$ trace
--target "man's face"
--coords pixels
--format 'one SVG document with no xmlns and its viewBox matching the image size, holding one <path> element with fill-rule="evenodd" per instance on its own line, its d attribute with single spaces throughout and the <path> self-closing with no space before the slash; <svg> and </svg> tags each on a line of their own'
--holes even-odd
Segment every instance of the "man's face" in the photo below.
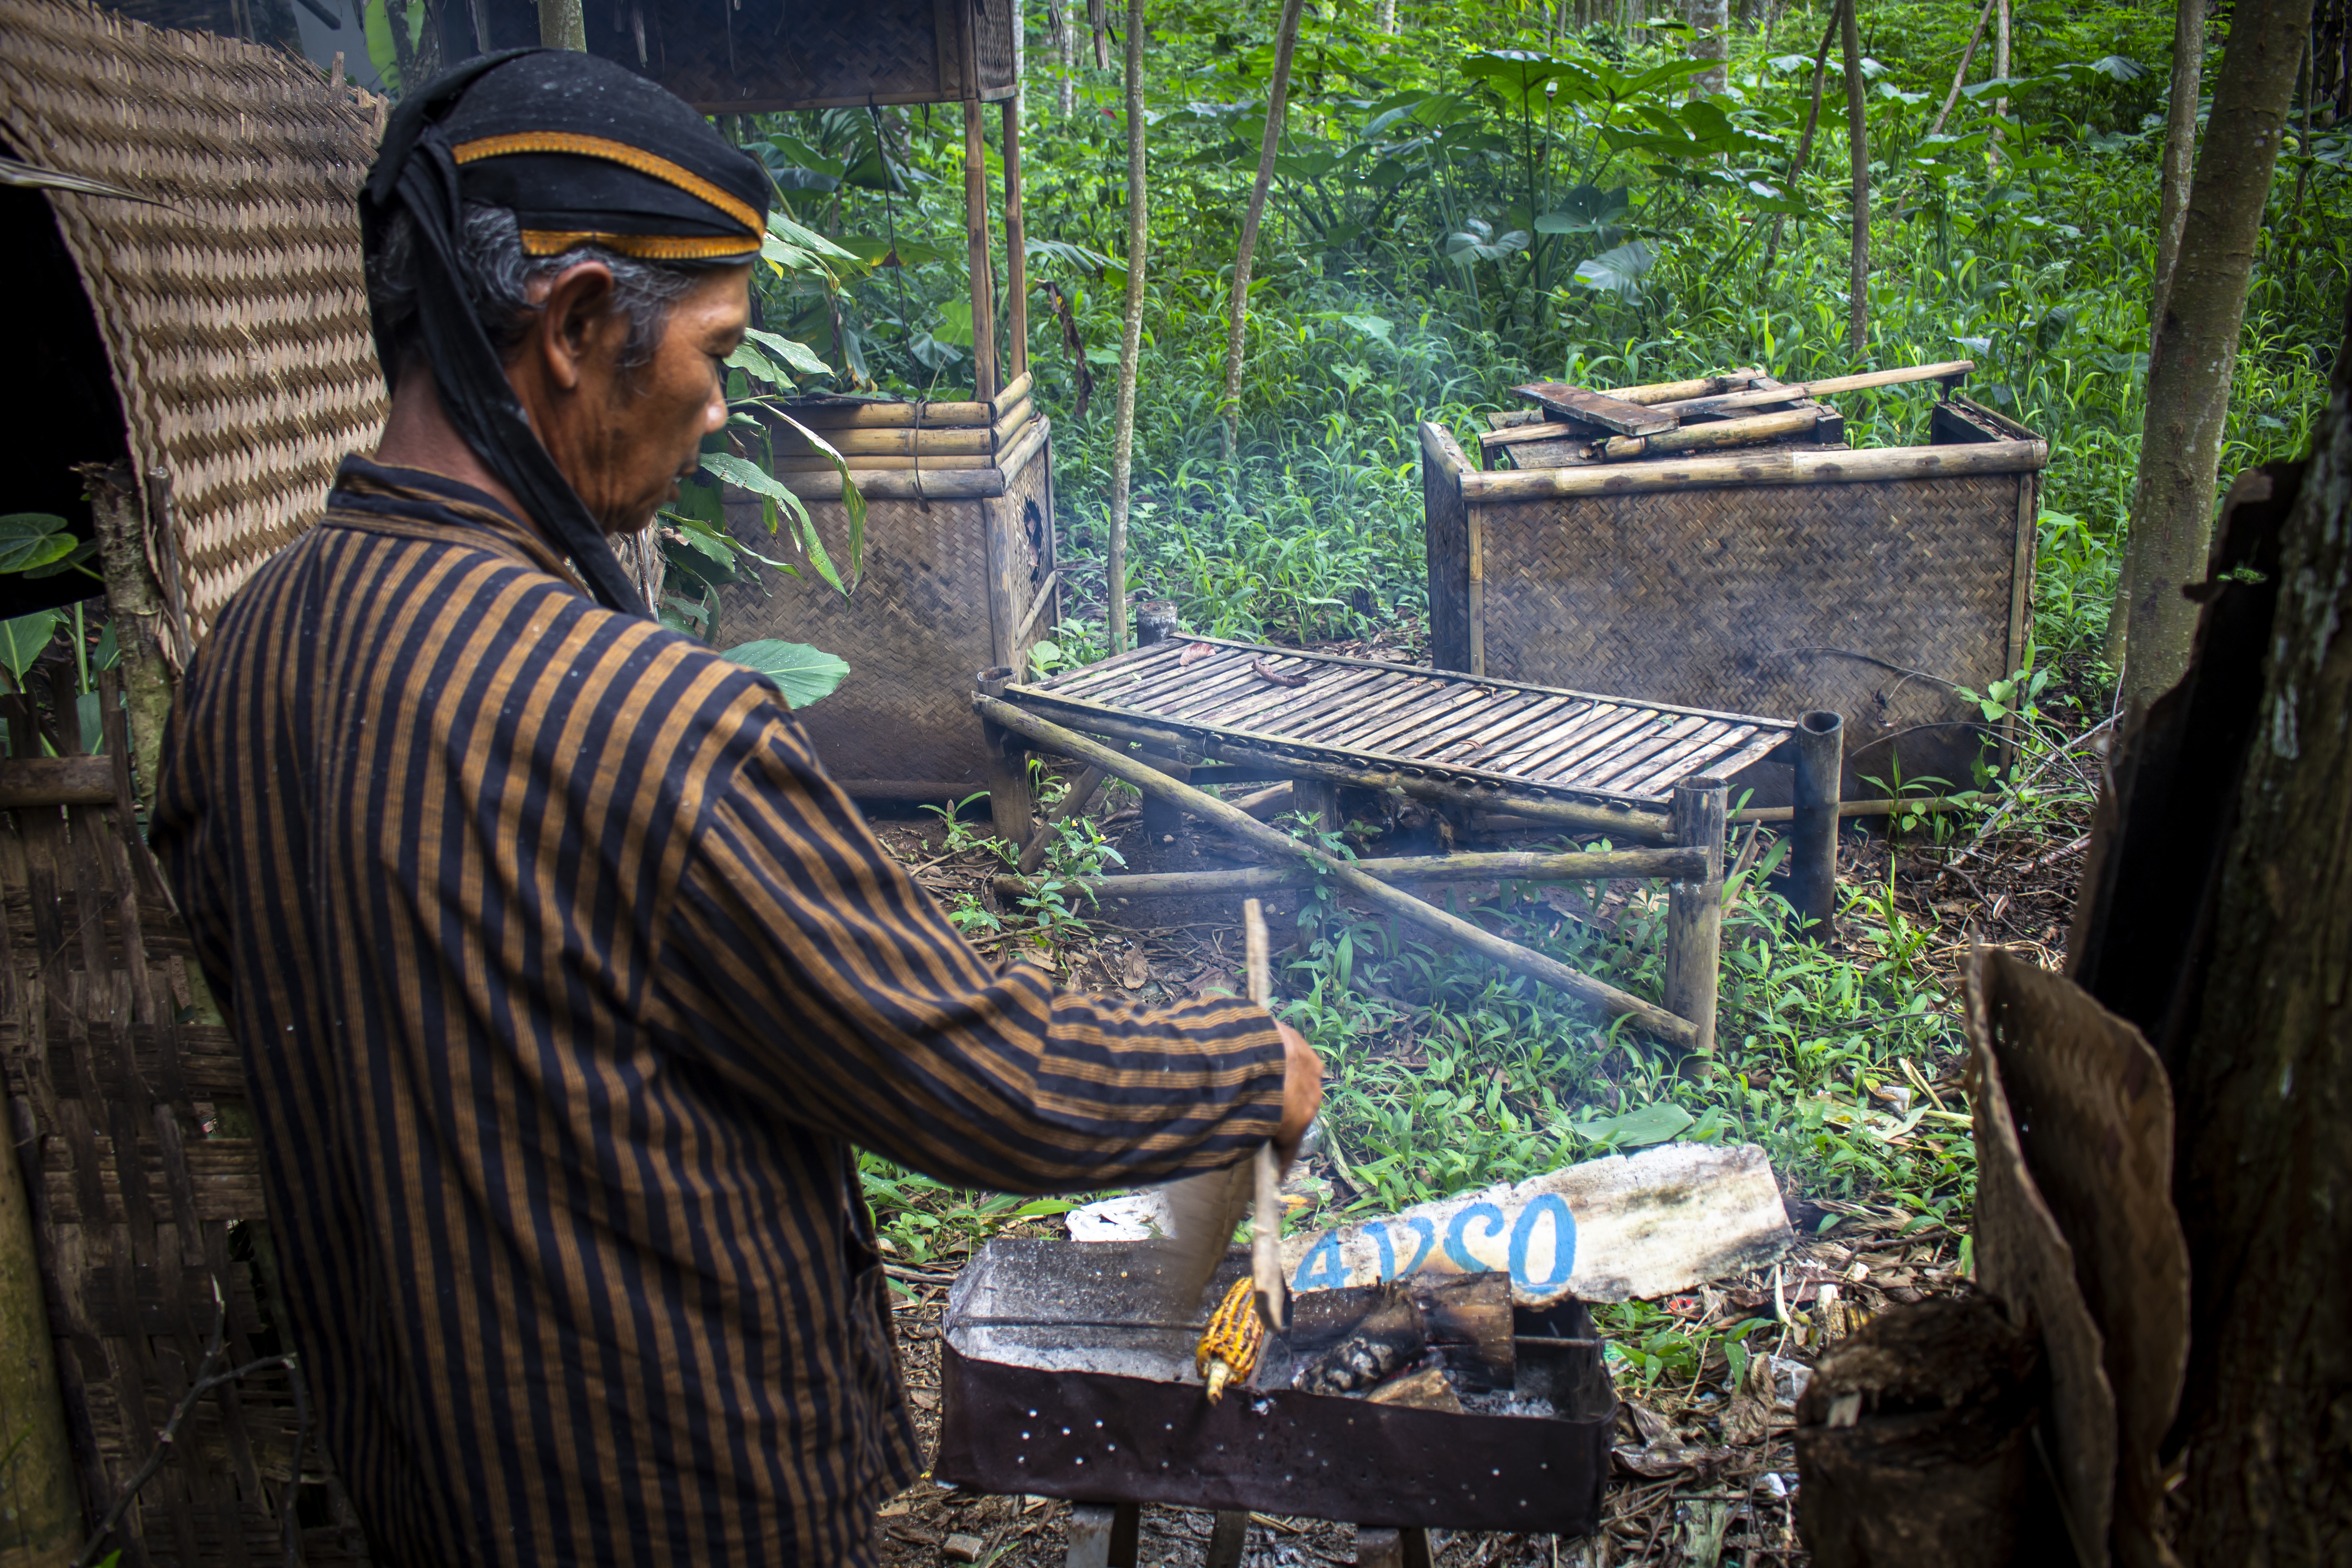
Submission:
<svg viewBox="0 0 2352 1568">
<path fill-rule="evenodd" d="M 670 309 L 649 361 L 631 367 L 623 364 L 629 323 L 610 308 L 610 274 L 592 261 L 554 279 L 542 336 L 524 350 L 548 354 L 563 371 L 551 378 L 563 387 L 557 396 L 524 399 L 542 440 L 588 510 L 607 533 L 635 531 L 649 523 L 659 508 L 677 500 L 678 479 L 695 471 L 701 440 L 726 422 L 723 361 L 740 344 L 748 322 L 749 264 L 707 271 Z"/>
</svg>

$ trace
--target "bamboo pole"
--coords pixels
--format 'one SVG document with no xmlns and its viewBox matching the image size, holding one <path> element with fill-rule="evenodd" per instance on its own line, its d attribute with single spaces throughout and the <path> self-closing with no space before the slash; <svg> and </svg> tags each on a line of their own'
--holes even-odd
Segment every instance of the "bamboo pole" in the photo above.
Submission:
<svg viewBox="0 0 2352 1568">
<path fill-rule="evenodd" d="M 1244 353 L 1249 287 L 1255 252 L 1283 127 L 1293 57 L 1305 0 L 1286 0 L 1277 24 L 1276 43 L 1259 159 L 1238 240 L 1229 301 L 1228 340 L 1221 405 L 1224 462 L 1234 462 L 1238 441 L 1238 405 Z"/>
<path fill-rule="evenodd" d="M 1099 791 L 1107 776 L 1099 768 L 1088 767 L 1077 776 L 1048 817 L 1032 836 L 1021 853 L 1016 866 L 1022 879 L 1033 875 L 1045 860 L 1055 830 L 1086 812 Z M 999 877 L 998 881 L 1019 880 Z M 1022 891 L 1032 890 L 1024 883 Z"/>
<path fill-rule="evenodd" d="M 1855 0 L 1843 0 L 1840 28 L 1845 74 L 1851 174 L 1852 231 L 1849 305 L 1849 353 L 1859 361 L 1866 353 L 1869 295 L 1870 192 L 1866 120 Z"/>
<path fill-rule="evenodd" d="M 925 450 L 919 457 L 874 453 L 850 454 L 853 475 L 861 476 L 869 471 L 912 471 L 918 468 L 928 474 L 951 470 L 981 470 L 992 468 L 997 465 L 993 455 L 940 454 Z M 773 473 L 838 475 L 838 470 L 831 458 L 808 449 L 797 453 L 780 451 L 772 467 Z M 837 479 L 831 493 L 838 499 Z"/>
<path fill-rule="evenodd" d="M 1128 0 L 1124 91 L 1128 163 L 1128 238 L 1119 367 L 1114 415 L 1112 479 L 1108 507 L 1106 581 L 1108 635 L 1110 652 L 1117 654 L 1129 648 L 1127 562 L 1127 538 L 1131 486 L 1135 407 L 1139 373 L 1141 321 L 1149 247 L 1146 126 L 1142 77 L 1145 0 Z"/>
<path fill-rule="evenodd" d="M 1804 714 L 1796 732 L 1791 839 L 1790 902 L 1796 912 L 1800 931 L 1811 926 L 1824 943 L 1834 939 L 1838 825 L 1843 757 L 1843 718 L 1835 711 L 1817 710 Z"/>
<path fill-rule="evenodd" d="M 1472 470 L 1460 477 L 1465 503 L 1478 505 L 1501 501 L 1730 486 L 1826 484 L 1961 475 L 2035 472 L 2047 466 L 2048 443 L 2036 440 L 1855 450 L 1789 450 L 1643 463 L 1521 470 Z"/>
<path fill-rule="evenodd" d="M 1659 410 L 1685 417 L 1892 385 L 1958 378 L 1975 369 L 1972 360 L 1923 364 L 1775 386 L 1759 387 L 1661 405 Z"/>
<path fill-rule="evenodd" d="M 119 798 L 112 760 L 102 757 L 42 757 L 0 759 L 0 809 L 69 805 L 110 805 Z"/>
<path fill-rule="evenodd" d="M 1546 882 L 1645 879 L 1688 879 L 1705 877 L 1707 858 L 1701 849 L 1675 847 L 1589 853 L 1480 852 L 1357 860 L 1350 863 L 1362 873 L 1388 885 L 1491 879 Z M 1320 874 L 1312 867 L 1295 863 L 1189 872 L 1111 875 L 1081 879 L 1074 885 L 1097 896 L 1185 896 L 1263 891 L 1311 885 Z M 1026 867 L 1022 875 L 997 875 L 992 883 L 998 893 L 1020 897 L 1035 891 Z"/>
<path fill-rule="evenodd" d="M 1751 417 L 1694 425 L 1648 437 L 1619 437 L 1593 444 L 1594 454 L 1608 462 L 1753 445 L 1811 432 L 1822 416 L 1809 408 Z"/>
<path fill-rule="evenodd" d="M 1650 405 L 1738 390 L 1750 384 L 1760 370 L 1748 369 L 1694 379 L 1622 388 L 1597 388 L 1601 395 L 1622 402 Z"/>
<path fill-rule="evenodd" d="M 965 195 L 968 264 L 971 279 L 971 297 L 975 396 L 983 402 L 994 397 L 999 379 L 994 325 L 994 291 L 992 273 L 985 177 L 983 123 L 981 104 L 976 100 L 964 102 Z"/>
<path fill-rule="evenodd" d="M 1028 330 L 1024 220 L 1021 183 L 1021 95 L 1017 89 L 1014 97 L 1003 102 L 1002 140 L 1005 184 L 1004 221 L 1008 264 L 1006 313 L 1009 366 L 1013 381 L 1017 384 L 1028 376 Z M 1016 9 L 1015 37 L 1020 37 L 1021 26 Z"/>
<path fill-rule="evenodd" d="M 84 1521 L 57 1366 L 58 1345 L 49 1323 L 27 1182 L 40 1180 L 37 1165 L 26 1171 L 18 1152 L 37 1149 L 37 1142 L 19 1145 L 5 1079 L 0 1079 L 0 1496 L 6 1500 L 5 1524 L 0 1528 L 0 1560 L 63 1565 L 79 1542 Z"/>
<path fill-rule="evenodd" d="M 989 426 L 995 421 L 995 407 L 989 402 L 958 401 L 920 403 L 900 402 L 783 407 L 779 411 L 809 428 L 822 432 L 835 430 L 919 427 L 926 430 Z"/>
<path fill-rule="evenodd" d="M 1720 778 L 1698 777 L 1675 785 L 1673 812 L 1678 852 L 1699 860 L 1696 868 L 1675 875 L 1669 883 L 1664 991 L 1667 1006 L 1692 1025 L 1696 1037 L 1693 1048 L 1703 1054 L 1712 1052 L 1718 987 L 1724 879 L 1724 848 L 1727 784 Z"/>
<path fill-rule="evenodd" d="M 1990 803 L 1985 799 L 1957 796 L 1919 796 L 1896 799 L 1877 798 L 1840 801 L 1838 807 L 1839 818 L 1849 819 L 1903 815 L 1936 815 L 1955 811 L 1981 808 Z M 1763 823 L 1775 824 L 1793 821 L 1795 808 L 1791 806 L 1751 807 L 1728 814 L 1727 822 L 1734 824 Z"/>
<path fill-rule="evenodd" d="M 939 471 L 928 464 L 915 471 L 851 469 L 858 489 L 868 500 L 954 500 L 995 498 L 1005 493 L 1008 470 L 1002 462 L 991 467 Z M 786 470 L 773 475 L 777 482 L 805 501 L 840 503 L 842 491 L 838 472 L 829 467 L 821 471 Z"/>
<path fill-rule="evenodd" d="M 1261 850 L 1297 859 L 1319 869 L 1341 888 L 1377 909 L 1486 958 L 1511 972 L 1551 986 L 1613 1016 L 1628 1017 L 1656 1037 L 1680 1048 L 1692 1048 L 1698 1038 L 1691 1024 L 1663 1008 L 1494 934 L 1374 879 L 1348 863 L 1259 822 L 1224 802 L 1175 780 L 1139 761 L 1097 743 L 998 698 L 975 693 L 974 706 L 985 721 L 1029 738 L 1034 742 L 1125 779 L 1145 794 L 1195 815 Z"/>
<path fill-rule="evenodd" d="M 937 429 L 893 428 L 851 429 L 824 434 L 825 441 L 844 456 L 987 455 L 995 449 L 994 431 L 989 426 Z M 775 433 L 778 456 L 823 454 L 788 427 Z"/>
</svg>

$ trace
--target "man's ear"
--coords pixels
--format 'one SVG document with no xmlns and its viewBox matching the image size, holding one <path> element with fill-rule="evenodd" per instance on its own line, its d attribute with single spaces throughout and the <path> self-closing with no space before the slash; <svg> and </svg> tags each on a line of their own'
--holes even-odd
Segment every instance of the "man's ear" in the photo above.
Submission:
<svg viewBox="0 0 2352 1568">
<path fill-rule="evenodd" d="M 614 354 L 627 327 L 614 312 L 614 282 L 609 268 L 602 261 L 586 259 L 562 271 L 551 283 L 528 350 L 539 355 L 553 386 L 565 391 L 576 391 L 594 361 Z"/>
</svg>

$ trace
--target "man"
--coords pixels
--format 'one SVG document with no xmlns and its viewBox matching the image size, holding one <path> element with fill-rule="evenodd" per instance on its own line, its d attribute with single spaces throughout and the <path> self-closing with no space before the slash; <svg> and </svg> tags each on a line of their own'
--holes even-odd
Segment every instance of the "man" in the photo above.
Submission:
<svg viewBox="0 0 2352 1568">
<path fill-rule="evenodd" d="M 645 526 L 724 414 L 719 366 L 745 330 L 749 269 L 764 229 L 764 175 L 677 99 L 583 55 L 530 52 L 473 62 L 400 106 L 362 198 L 378 346 L 394 396 L 376 458 L 347 460 L 319 525 L 263 568 L 225 613 L 184 683 L 162 770 L 153 836 L 247 1057 L 288 1308 L 331 1452 L 384 1563 L 869 1563 L 874 1505 L 918 1470 L 853 1143 L 957 1184 L 1038 1191 L 1157 1180 L 1234 1162 L 1268 1137 L 1295 1142 L 1320 1094 L 1313 1054 L 1256 1005 L 1223 999 L 1145 1011 L 984 964 L 873 837 L 766 682 L 646 618 L 604 537 Z"/>
</svg>

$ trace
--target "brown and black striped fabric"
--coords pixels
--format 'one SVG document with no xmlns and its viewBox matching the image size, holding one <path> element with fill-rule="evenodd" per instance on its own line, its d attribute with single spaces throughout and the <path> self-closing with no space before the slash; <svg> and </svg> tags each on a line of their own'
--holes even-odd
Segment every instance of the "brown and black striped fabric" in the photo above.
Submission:
<svg viewBox="0 0 2352 1568">
<path fill-rule="evenodd" d="M 226 610 L 184 681 L 161 771 L 153 837 L 247 1056 L 292 1331 L 324 1415 L 325 1436 L 383 1562 L 394 1563 L 861 1563 L 874 1561 L 873 1507 L 918 1470 L 853 1144 L 954 1183 L 1034 1192 L 1152 1180 L 1231 1163 L 1270 1134 L 1279 1112 L 1281 1047 L 1263 1010 L 1229 999 L 1151 1010 L 1055 989 L 1043 973 L 983 963 L 882 847 L 820 766 L 771 686 L 686 637 L 596 606 L 533 533 L 466 486 L 351 459 L 320 525 L 262 569 Z"/>
</svg>

